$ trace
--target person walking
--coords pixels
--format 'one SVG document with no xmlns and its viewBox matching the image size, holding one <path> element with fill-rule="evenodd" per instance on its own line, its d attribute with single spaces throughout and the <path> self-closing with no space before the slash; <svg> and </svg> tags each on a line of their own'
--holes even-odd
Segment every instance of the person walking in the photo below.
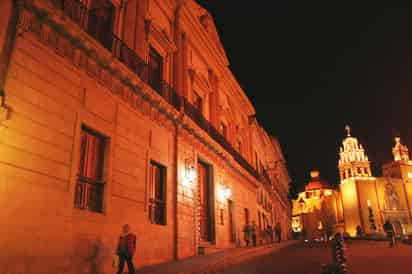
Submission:
<svg viewBox="0 0 412 274">
<path fill-rule="evenodd" d="M 255 221 L 252 222 L 251 232 L 253 244 L 254 248 L 255 247 L 257 246 L 257 242 L 256 225 Z"/>
<path fill-rule="evenodd" d="M 383 226 L 385 233 L 386 231 L 388 241 L 389 243 L 389 247 L 394 247 L 395 243 L 396 245 L 394 231 L 393 225 L 389 222 L 391 221 L 387 220 L 386 221 L 384 224 L 384 228 Z"/>
<path fill-rule="evenodd" d="M 279 222 L 277 222 L 275 226 L 275 231 L 277 239 L 279 243 L 281 242 L 281 238 L 282 232 L 281 226 Z"/>
<path fill-rule="evenodd" d="M 248 247 L 250 243 L 250 235 L 251 229 L 250 225 L 246 223 L 244 226 L 243 230 L 244 236 L 244 241 L 246 242 L 246 246 Z"/>
<path fill-rule="evenodd" d="M 123 272 L 125 262 L 127 263 L 128 269 L 128 273 L 131 274 L 135 274 L 135 269 L 133 263 L 133 257 L 135 253 L 136 247 L 136 236 L 132 233 L 130 231 L 130 227 L 128 224 L 124 224 L 122 230 L 123 230 L 118 242 L 117 248 L 117 252 L 116 252 L 119 258 L 119 261 L 118 270 L 117 274 L 122 274 Z"/>
<path fill-rule="evenodd" d="M 268 225 L 267 229 L 268 231 L 268 239 L 269 243 L 273 243 L 274 242 L 274 238 L 272 225 Z"/>
<path fill-rule="evenodd" d="M 357 225 L 356 230 L 356 234 L 358 238 L 362 238 L 364 233 L 363 234 L 363 230 L 361 226 L 359 225 Z"/>
</svg>

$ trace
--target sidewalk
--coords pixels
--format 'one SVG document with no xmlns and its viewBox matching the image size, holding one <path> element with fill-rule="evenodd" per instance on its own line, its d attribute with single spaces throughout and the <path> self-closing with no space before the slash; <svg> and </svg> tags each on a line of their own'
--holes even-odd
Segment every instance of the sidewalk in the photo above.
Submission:
<svg viewBox="0 0 412 274">
<path fill-rule="evenodd" d="M 285 242 L 255 247 L 246 247 L 234 248 L 204 256 L 198 256 L 178 261 L 169 262 L 164 264 L 142 268 L 136 272 L 140 274 L 190 274 L 209 273 L 221 269 L 230 265 L 234 265 L 255 257 L 262 256 L 292 245 L 298 243 L 298 241 L 285 241 Z"/>
</svg>

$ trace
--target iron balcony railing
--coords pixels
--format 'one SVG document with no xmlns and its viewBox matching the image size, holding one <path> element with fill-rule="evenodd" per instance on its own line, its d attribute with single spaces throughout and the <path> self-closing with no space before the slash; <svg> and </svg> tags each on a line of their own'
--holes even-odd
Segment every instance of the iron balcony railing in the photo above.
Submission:
<svg viewBox="0 0 412 274">
<path fill-rule="evenodd" d="M 259 174 L 254 167 L 250 165 L 248 161 L 244 159 L 242 155 L 234 148 L 218 130 L 211 125 L 209 121 L 205 119 L 199 111 L 183 97 L 183 98 L 174 90 L 170 84 L 162 80 L 157 81 L 149 80 L 148 73 L 148 64 L 136 54 L 136 52 L 128 47 L 122 40 L 104 27 L 108 25 L 105 18 L 99 15 L 103 13 L 101 10 L 90 10 L 78 0 L 51 0 L 55 7 L 59 9 L 81 27 L 85 31 L 105 48 L 112 52 L 113 56 L 126 66 L 150 86 L 171 105 L 180 112 L 183 103 L 184 111 L 190 118 L 204 130 L 218 143 L 233 156 L 234 159 L 245 169 L 256 178 L 259 179 Z"/>
<path fill-rule="evenodd" d="M 169 83 L 163 80 L 155 80 L 151 79 L 148 83 L 156 93 L 157 93 L 162 97 L 171 105 L 177 110 L 181 110 L 181 97 L 173 88 Z"/>
<path fill-rule="evenodd" d="M 162 225 L 166 225 L 166 202 L 162 200 L 153 199 L 149 199 L 149 217 L 151 222 L 157 224 Z"/>
<path fill-rule="evenodd" d="M 106 13 L 101 9 L 89 9 L 77 0 L 51 0 L 56 8 L 60 9 L 63 13 L 69 17 L 75 22 L 86 32 L 103 46 L 111 52 L 113 56 L 126 66 L 142 80 L 148 84 L 172 106 L 179 110 L 181 105 L 180 101 L 180 97 L 176 91 L 166 82 L 161 80 L 157 83 L 148 80 L 148 64 L 133 50 L 127 46 L 125 42 L 111 32 L 108 28 L 109 25 L 107 16 L 102 15 Z"/>
<path fill-rule="evenodd" d="M 76 184 L 75 193 L 75 198 L 74 207 L 78 209 L 88 210 L 90 211 L 102 213 L 103 211 L 104 188 L 105 184 L 103 182 L 92 179 L 85 177 L 79 176 Z"/>
<path fill-rule="evenodd" d="M 195 123 L 205 131 L 218 143 L 227 151 L 231 154 L 236 161 L 245 169 L 256 178 L 259 179 L 259 175 L 257 171 L 250 165 L 248 161 L 244 159 L 242 155 L 236 150 L 233 147 L 221 133 L 206 119 L 204 117 L 200 111 L 192 104 L 185 98 L 183 98 L 183 102 L 184 110 L 185 114 L 189 116 Z"/>
<path fill-rule="evenodd" d="M 263 180 L 268 187 L 272 188 L 272 185 L 271 180 L 265 168 L 262 168 L 261 176 Z"/>
</svg>

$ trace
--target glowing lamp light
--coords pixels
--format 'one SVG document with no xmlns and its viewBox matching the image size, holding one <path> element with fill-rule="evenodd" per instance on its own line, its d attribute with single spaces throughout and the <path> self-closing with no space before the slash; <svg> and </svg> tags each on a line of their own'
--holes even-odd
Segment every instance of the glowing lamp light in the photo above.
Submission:
<svg viewBox="0 0 412 274">
<path fill-rule="evenodd" d="M 189 164 L 189 160 L 186 160 L 185 167 L 185 172 L 183 181 L 183 185 L 186 187 L 191 187 L 193 184 L 197 177 L 196 171 L 195 167 L 191 164 Z"/>
<path fill-rule="evenodd" d="M 232 195 L 232 193 L 231 189 L 222 184 L 221 183 L 218 189 L 218 196 L 220 201 L 223 202 L 226 200 L 230 199 Z"/>
<path fill-rule="evenodd" d="M 232 195 L 232 192 L 230 188 L 226 188 L 224 194 L 224 195 L 226 199 L 230 199 Z"/>
<path fill-rule="evenodd" d="M 321 221 L 318 222 L 318 228 L 317 226 L 318 230 L 322 230 L 323 229 L 323 225 Z"/>
<path fill-rule="evenodd" d="M 332 190 L 325 190 L 324 192 L 324 196 L 331 196 L 332 194 Z"/>
<path fill-rule="evenodd" d="M 408 174 L 407 175 L 409 179 L 412 179 L 412 172 L 408 172 Z"/>
<path fill-rule="evenodd" d="M 371 207 L 371 202 L 368 198 L 367 202 L 367 206 L 370 207 Z"/>
<path fill-rule="evenodd" d="M 192 182 L 196 180 L 196 171 L 194 167 L 188 167 L 190 168 L 186 169 L 186 173 L 185 177 L 187 181 Z"/>
</svg>

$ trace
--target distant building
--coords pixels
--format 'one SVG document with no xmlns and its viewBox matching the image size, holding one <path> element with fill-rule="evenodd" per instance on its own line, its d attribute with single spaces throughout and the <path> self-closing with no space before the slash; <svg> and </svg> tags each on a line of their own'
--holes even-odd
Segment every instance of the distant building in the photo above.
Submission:
<svg viewBox="0 0 412 274">
<path fill-rule="evenodd" d="M 346 127 L 347 132 L 340 149 L 338 166 L 340 177 L 339 191 L 329 188 L 312 174 L 312 180 L 307 186 L 304 192 L 300 193 L 298 199 L 293 201 L 293 210 L 292 227 L 295 232 L 307 233 L 307 238 L 312 239 L 316 233 L 316 226 L 324 218 L 321 213 L 324 204 L 336 204 L 335 209 L 331 211 L 335 217 L 334 232 L 345 232 L 351 236 L 355 236 L 360 232 L 365 235 L 374 234 L 384 234 L 383 225 L 386 220 L 390 221 L 394 226 L 398 236 L 412 234 L 411 224 L 412 216 L 412 163 L 409 159 L 409 152 L 407 146 L 402 144 L 399 137 L 395 138 L 395 145 L 392 150 L 393 158 L 392 162 L 384 164 L 382 168 L 382 177 L 374 177 L 371 172 L 370 163 L 364 148 L 355 137 L 351 136 L 350 128 Z M 334 194 L 330 196 L 329 202 L 325 202 L 320 193 L 325 193 L 327 190 Z M 312 188 L 315 188 L 318 194 L 313 196 Z"/>
<path fill-rule="evenodd" d="M 278 139 L 268 134 L 255 118 L 256 110 L 230 70 L 229 63 L 211 15 L 193 0 L 0 0 L 0 273 L 112 273 L 112 261 L 122 224 L 129 223 L 137 238 L 136 264 L 140 267 L 245 245 L 243 234 L 244 225 L 254 221 L 263 227 L 280 223 L 285 238 L 290 230 L 289 177 Z"/>
<path fill-rule="evenodd" d="M 342 222 L 342 208 L 339 202 L 340 198 L 338 190 L 330 185 L 325 181 L 320 178 L 318 171 L 311 171 L 311 179 L 307 184 L 304 192 L 299 193 L 297 199 L 293 200 L 292 219 L 292 229 L 295 234 L 300 234 L 304 239 L 311 240 L 324 240 L 326 239 L 339 229 L 339 226 Z"/>
<path fill-rule="evenodd" d="M 395 145 L 392 151 L 394 160 L 383 165 L 382 177 L 374 177 L 371 172 L 370 163 L 361 144 L 358 143 L 358 140 L 350 135 L 349 127 L 340 152 L 339 168 L 341 180 L 340 187 L 344 212 L 345 231 L 355 237 L 357 226 L 361 227 L 366 234 L 375 233 L 383 233 L 383 224 L 386 220 L 390 220 L 394 225 L 398 235 L 410 233 L 411 216 L 412 188 L 412 163 L 409 159 L 408 148 L 400 143 L 400 138 L 395 138 Z"/>
</svg>

